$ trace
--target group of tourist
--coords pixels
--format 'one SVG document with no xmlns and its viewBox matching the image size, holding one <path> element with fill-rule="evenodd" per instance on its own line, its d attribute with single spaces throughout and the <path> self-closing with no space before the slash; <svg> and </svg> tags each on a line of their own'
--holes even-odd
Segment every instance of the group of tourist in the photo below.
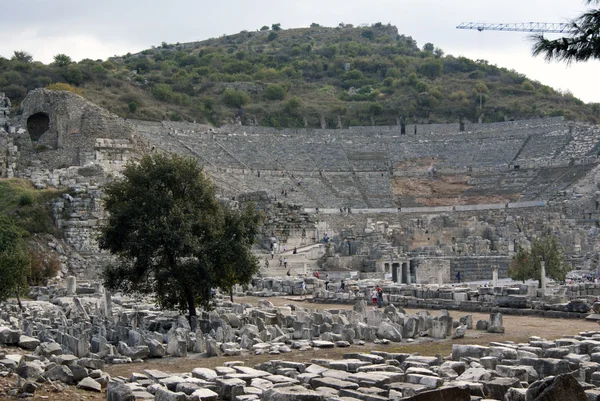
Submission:
<svg viewBox="0 0 600 401">
<path fill-rule="evenodd" d="M 373 306 L 377 306 L 377 307 L 381 308 L 383 303 L 383 292 L 382 287 L 378 286 L 373 289 L 371 295 Z"/>
</svg>

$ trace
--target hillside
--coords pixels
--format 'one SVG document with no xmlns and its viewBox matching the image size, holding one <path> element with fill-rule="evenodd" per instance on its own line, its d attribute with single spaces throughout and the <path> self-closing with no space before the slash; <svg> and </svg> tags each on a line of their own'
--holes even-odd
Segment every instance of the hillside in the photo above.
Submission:
<svg viewBox="0 0 600 401">
<path fill-rule="evenodd" d="M 408 123 L 475 121 L 482 115 L 485 122 L 548 116 L 564 116 L 568 119 L 600 122 L 599 104 L 588 105 L 569 94 L 560 93 L 519 73 L 478 61 L 447 55 L 429 42 L 421 47 L 410 37 L 399 34 L 395 27 L 378 23 L 368 27 L 342 26 L 328 29 L 314 24 L 309 28 L 282 30 L 278 24 L 258 30 L 185 44 L 164 44 L 155 48 L 102 61 L 86 60 L 74 64 L 67 56 L 59 55 L 51 65 L 34 62 L 27 53 L 18 52 L 10 59 L 0 58 L 0 89 L 10 97 L 16 108 L 29 90 L 55 82 L 64 82 L 80 87 L 85 97 L 124 117 L 145 120 L 184 120 L 222 124 L 239 119 L 243 124 L 279 127 L 328 127 L 366 125 L 391 125 L 400 123 L 404 119 Z"/>
</svg>

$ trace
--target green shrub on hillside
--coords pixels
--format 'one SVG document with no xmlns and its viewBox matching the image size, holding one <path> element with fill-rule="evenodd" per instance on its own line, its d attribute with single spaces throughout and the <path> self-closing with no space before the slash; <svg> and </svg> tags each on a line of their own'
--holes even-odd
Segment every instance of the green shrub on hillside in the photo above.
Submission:
<svg viewBox="0 0 600 401">
<path fill-rule="evenodd" d="M 228 88 L 224 90 L 221 97 L 223 101 L 227 106 L 239 108 L 249 103 L 250 101 L 250 96 L 246 93 L 242 91 Z"/>
</svg>

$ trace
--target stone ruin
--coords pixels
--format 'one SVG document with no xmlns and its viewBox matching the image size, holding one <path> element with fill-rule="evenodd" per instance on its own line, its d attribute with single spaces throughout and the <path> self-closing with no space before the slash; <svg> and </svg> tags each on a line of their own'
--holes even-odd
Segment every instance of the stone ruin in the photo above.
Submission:
<svg viewBox="0 0 600 401">
<path fill-rule="evenodd" d="M 350 399 L 366 401 L 393 399 L 404 400 L 525 400 L 539 399 L 598 400 L 600 395 L 600 332 L 583 332 L 576 336 L 549 341 L 532 335 L 526 343 L 493 340 L 488 346 L 453 344 L 450 356 L 424 356 L 399 352 L 361 350 L 360 345 L 417 342 L 425 339 L 462 338 L 468 330 L 484 330 L 491 333 L 505 332 L 501 313 L 491 313 L 489 320 L 474 321 L 468 314 L 455 320 L 443 309 L 438 317 L 424 311 L 413 315 L 392 305 L 372 310 L 365 301 L 358 301 L 352 310 L 335 309 L 310 311 L 296 305 L 275 307 L 266 299 L 257 307 L 218 299 L 215 311 L 204 312 L 190 324 L 186 317 L 159 310 L 153 304 L 118 296 L 111 297 L 99 287 L 77 282 L 70 276 L 67 288 L 55 288 L 47 295 L 54 302 L 28 301 L 23 312 L 14 305 L 0 311 L 0 345 L 19 346 L 25 353 L 15 354 L 0 350 L 0 377 L 12 371 L 24 380 L 10 394 L 24 397 L 32 395 L 42 381 L 60 382 L 90 391 L 106 391 L 107 400 L 221 400 L 234 401 L 271 400 L 325 400 Z M 228 355 L 233 359 L 216 369 L 196 368 L 189 372 L 167 373 L 152 368 L 126 377 L 111 377 L 104 370 L 107 363 L 117 364 L 170 356 L 183 357 L 199 353 L 205 356 Z M 282 353 L 352 346 L 356 348 L 339 359 L 317 358 L 305 363 L 279 359 Z M 273 359 L 252 367 L 234 358 L 251 354 L 270 354 Z"/>
<path fill-rule="evenodd" d="M 154 371 L 132 376 L 129 380 L 110 378 L 102 369 L 103 363 L 125 363 L 142 358 L 201 352 L 236 356 L 243 352 L 285 353 L 290 349 L 431 338 L 460 337 L 468 324 L 423 312 L 417 315 L 404 314 L 401 307 L 490 312 L 490 322 L 475 324 L 476 328 L 501 331 L 502 324 L 497 312 L 576 318 L 588 316 L 589 306 L 600 293 L 598 283 L 576 283 L 564 286 L 552 283 L 501 286 L 508 265 L 518 247 L 530 247 L 533 239 L 549 232 L 557 236 L 575 270 L 573 278 L 599 270 L 598 223 L 600 198 L 599 127 L 554 118 L 487 124 L 467 124 L 463 133 L 455 123 L 415 126 L 416 135 L 403 135 L 398 127 L 353 127 L 335 130 L 274 130 L 260 127 L 228 126 L 217 128 L 192 123 L 126 121 L 74 94 L 40 89 L 30 92 L 17 115 L 10 117 L 10 100 L 0 94 L 0 178 L 19 177 L 31 180 L 38 188 L 67 187 L 67 193 L 53 201 L 54 219 L 63 237 L 50 239 L 47 251 L 57 254 L 62 263 L 62 284 L 31 289 L 34 298 L 23 315 L 11 304 L 0 308 L 0 343 L 17 345 L 35 352 L 26 358 L 0 354 L 2 372 L 16 370 L 28 378 L 46 377 L 97 390 L 111 382 L 107 399 L 127 399 L 129 392 L 158 399 L 223 399 L 235 401 L 269 398 L 321 399 L 347 397 L 365 400 L 419 396 L 429 390 L 438 391 L 426 399 L 440 399 L 446 391 L 454 397 L 505 397 L 510 400 L 535 399 L 535 391 L 567 386 L 593 400 L 597 379 L 594 342 L 599 333 L 583 333 L 573 340 L 546 342 L 533 338 L 529 344 L 493 343 L 483 351 L 456 351 L 448 361 L 392 353 L 350 354 L 342 361 L 317 361 L 311 365 L 277 361 L 257 367 L 259 377 L 235 361 L 214 372 L 169 375 Z M 216 184 L 218 196 L 234 204 L 255 201 L 268 218 L 256 253 L 261 259 L 261 273 L 247 290 L 236 289 L 237 293 L 260 296 L 298 295 L 306 289 L 314 301 L 360 304 L 352 311 L 310 312 L 296 305 L 276 309 L 265 302 L 261 308 L 221 302 L 214 312 L 205 312 L 191 325 L 180 316 L 115 295 L 112 299 L 98 284 L 76 286 L 74 277 L 94 280 L 109 256 L 99 251 L 95 238 L 104 217 L 102 184 L 118 176 L 126 163 L 150 152 L 176 153 L 197 158 Z M 373 286 L 382 286 L 389 306 L 376 312 L 363 307 Z M 479 285 L 457 285 L 458 272 L 464 281 L 481 281 Z M 20 390 L 32 390 L 30 380 Z M 271 259 L 269 247 L 277 245 Z M 361 374 L 386 376 L 361 378 Z M 319 270 L 321 279 L 311 277 Z M 336 291 L 345 282 L 345 291 Z"/>
</svg>

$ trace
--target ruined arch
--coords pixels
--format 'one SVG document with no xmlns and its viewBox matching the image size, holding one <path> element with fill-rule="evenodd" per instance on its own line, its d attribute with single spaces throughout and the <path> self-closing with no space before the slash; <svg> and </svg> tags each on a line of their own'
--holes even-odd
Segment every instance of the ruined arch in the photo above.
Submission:
<svg viewBox="0 0 600 401">
<path fill-rule="evenodd" d="M 32 141 L 38 141 L 43 134 L 49 130 L 50 126 L 50 119 L 47 113 L 42 112 L 38 112 L 28 117 L 27 122 L 27 126 L 28 132 Z"/>
</svg>

